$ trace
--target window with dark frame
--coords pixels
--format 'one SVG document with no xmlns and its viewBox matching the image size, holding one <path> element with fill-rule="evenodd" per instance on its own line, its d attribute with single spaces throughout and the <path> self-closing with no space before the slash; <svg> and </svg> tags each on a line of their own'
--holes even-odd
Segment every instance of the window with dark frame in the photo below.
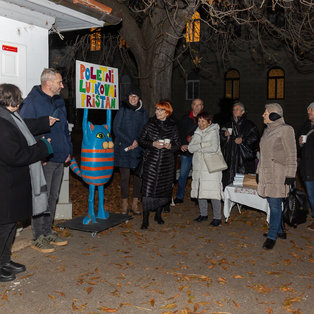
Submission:
<svg viewBox="0 0 314 314">
<path fill-rule="evenodd" d="M 200 98 L 200 80 L 198 74 L 194 72 L 191 72 L 188 76 L 187 80 L 186 81 L 186 100 L 193 100 L 197 98 Z"/>
<path fill-rule="evenodd" d="M 225 73 L 225 98 L 229 99 L 238 100 L 240 97 L 240 74 L 238 70 L 234 69 L 231 69 Z"/>
<path fill-rule="evenodd" d="M 90 31 L 91 31 L 90 38 L 90 51 L 100 51 L 101 49 L 101 28 L 91 28 Z"/>
<path fill-rule="evenodd" d="M 196 10 L 191 19 L 191 21 L 186 23 L 186 42 L 188 43 L 199 42 L 200 40 L 200 15 Z"/>
<path fill-rule="evenodd" d="M 285 74 L 283 69 L 278 67 L 269 70 L 267 76 L 267 99 L 271 100 L 274 99 L 284 99 L 285 93 Z"/>
</svg>

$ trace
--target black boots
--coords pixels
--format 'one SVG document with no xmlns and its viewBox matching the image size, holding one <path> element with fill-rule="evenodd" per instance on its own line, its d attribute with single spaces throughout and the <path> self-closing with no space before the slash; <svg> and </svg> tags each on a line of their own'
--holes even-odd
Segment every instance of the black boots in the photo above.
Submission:
<svg viewBox="0 0 314 314">
<path fill-rule="evenodd" d="M 143 219 L 141 227 L 141 229 L 148 229 L 149 221 L 149 211 L 143 211 Z M 162 219 L 161 214 L 163 208 L 161 207 L 160 207 L 156 209 L 156 211 L 154 219 L 158 224 L 164 224 L 164 220 Z"/>
<path fill-rule="evenodd" d="M 275 247 L 276 240 L 273 240 L 269 238 L 267 238 L 263 245 L 263 248 L 267 250 L 269 250 L 273 249 L 274 245 Z"/>
<path fill-rule="evenodd" d="M 162 208 L 163 207 L 160 207 L 156 209 L 156 213 L 154 218 L 155 222 L 156 220 L 158 224 L 164 224 L 164 221 L 161 216 Z"/>
<path fill-rule="evenodd" d="M 141 227 L 141 229 L 148 229 L 149 221 L 149 211 L 143 211 L 143 219 Z"/>
</svg>

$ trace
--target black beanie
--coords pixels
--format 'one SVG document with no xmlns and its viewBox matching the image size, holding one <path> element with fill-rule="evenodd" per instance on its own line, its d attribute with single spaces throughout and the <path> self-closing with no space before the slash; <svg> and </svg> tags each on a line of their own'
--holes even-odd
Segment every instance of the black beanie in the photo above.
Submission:
<svg viewBox="0 0 314 314">
<path fill-rule="evenodd" d="M 141 97 L 141 91 L 140 89 L 136 87 L 132 87 L 132 89 L 131 87 L 127 95 L 127 96 L 132 95 L 137 95 L 140 99 Z"/>
</svg>

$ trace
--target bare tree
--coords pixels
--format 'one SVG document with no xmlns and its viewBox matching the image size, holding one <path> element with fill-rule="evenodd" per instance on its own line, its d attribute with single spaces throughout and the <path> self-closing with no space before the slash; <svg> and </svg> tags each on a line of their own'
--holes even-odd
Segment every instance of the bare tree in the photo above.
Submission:
<svg viewBox="0 0 314 314">
<path fill-rule="evenodd" d="M 276 62 L 276 50 L 285 49 L 293 59 L 298 66 L 312 65 L 314 60 L 314 24 L 313 13 L 314 1 L 307 0 L 197 0 L 102 0 L 102 2 L 113 8 L 113 12 L 122 14 L 123 21 L 119 33 L 125 40 L 137 63 L 140 86 L 143 92 L 144 101 L 149 105 L 152 113 L 153 106 L 160 98 L 171 98 L 171 91 L 173 63 L 178 62 L 179 66 L 183 57 L 188 53 L 192 56 L 193 63 L 197 67 L 206 68 L 206 63 L 199 50 L 203 47 L 216 54 L 217 60 L 223 64 L 228 64 L 229 59 L 237 50 L 246 51 L 261 62 Z M 185 27 L 187 22 L 191 22 L 192 16 L 197 9 L 201 13 L 202 33 L 201 41 L 198 46 L 192 43 L 184 44 Z M 180 40 L 183 44 L 179 48 L 178 44 Z"/>
<path fill-rule="evenodd" d="M 285 50 L 292 58 L 296 65 L 304 69 L 309 69 L 314 61 L 314 36 L 313 0 L 162 0 L 98 0 L 112 8 L 114 14 L 121 14 L 123 19 L 119 29 L 119 34 L 126 42 L 128 48 L 119 46 L 120 38 L 116 36 L 112 36 L 104 41 L 103 54 L 96 60 L 100 63 L 114 65 L 116 55 L 119 50 L 123 63 L 139 81 L 145 104 L 153 114 L 154 104 L 162 98 L 171 98 L 172 74 L 174 63 L 178 64 L 184 73 L 185 69 L 181 62 L 188 55 L 192 57 L 193 66 L 206 71 L 209 61 L 207 55 L 212 52 L 220 65 L 228 66 L 231 57 L 239 52 L 244 52 L 260 63 L 265 62 L 270 63 L 277 62 L 278 50 Z M 187 22 L 194 23 L 192 17 L 196 10 L 200 12 L 201 30 L 200 43 L 186 43 L 185 36 Z M 72 60 L 76 58 L 86 60 L 89 44 L 87 36 L 76 40 L 67 57 Z M 207 51 L 207 54 L 202 53 L 202 49 Z"/>
</svg>

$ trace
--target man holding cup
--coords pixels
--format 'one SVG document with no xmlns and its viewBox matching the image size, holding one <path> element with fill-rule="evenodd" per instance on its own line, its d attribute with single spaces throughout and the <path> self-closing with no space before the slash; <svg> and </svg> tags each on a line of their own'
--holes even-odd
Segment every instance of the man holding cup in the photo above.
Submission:
<svg viewBox="0 0 314 314">
<path fill-rule="evenodd" d="M 247 173 L 255 173 L 255 163 L 256 153 L 259 143 L 259 135 L 258 130 L 254 123 L 245 117 L 245 108 L 243 104 L 238 102 L 233 105 L 232 116 L 231 121 L 227 122 L 221 129 L 221 145 L 223 154 L 228 167 L 228 169 L 223 172 L 223 178 L 222 180 L 224 189 L 228 185 L 233 182 L 236 173 L 246 174 Z"/>
<path fill-rule="evenodd" d="M 298 145 L 300 149 L 301 160 L 300 165 L 300 172 L 305 185 L 310 203 L 311 209 L 311 214 L 314 219 L 314 101 L 307 108 L 308 118 L 309 118 L 303 126 L 299 133 L 298 140 Z M 308 226 L 308 230 L 314 231 L 314 222 Z"/>
</svg>

